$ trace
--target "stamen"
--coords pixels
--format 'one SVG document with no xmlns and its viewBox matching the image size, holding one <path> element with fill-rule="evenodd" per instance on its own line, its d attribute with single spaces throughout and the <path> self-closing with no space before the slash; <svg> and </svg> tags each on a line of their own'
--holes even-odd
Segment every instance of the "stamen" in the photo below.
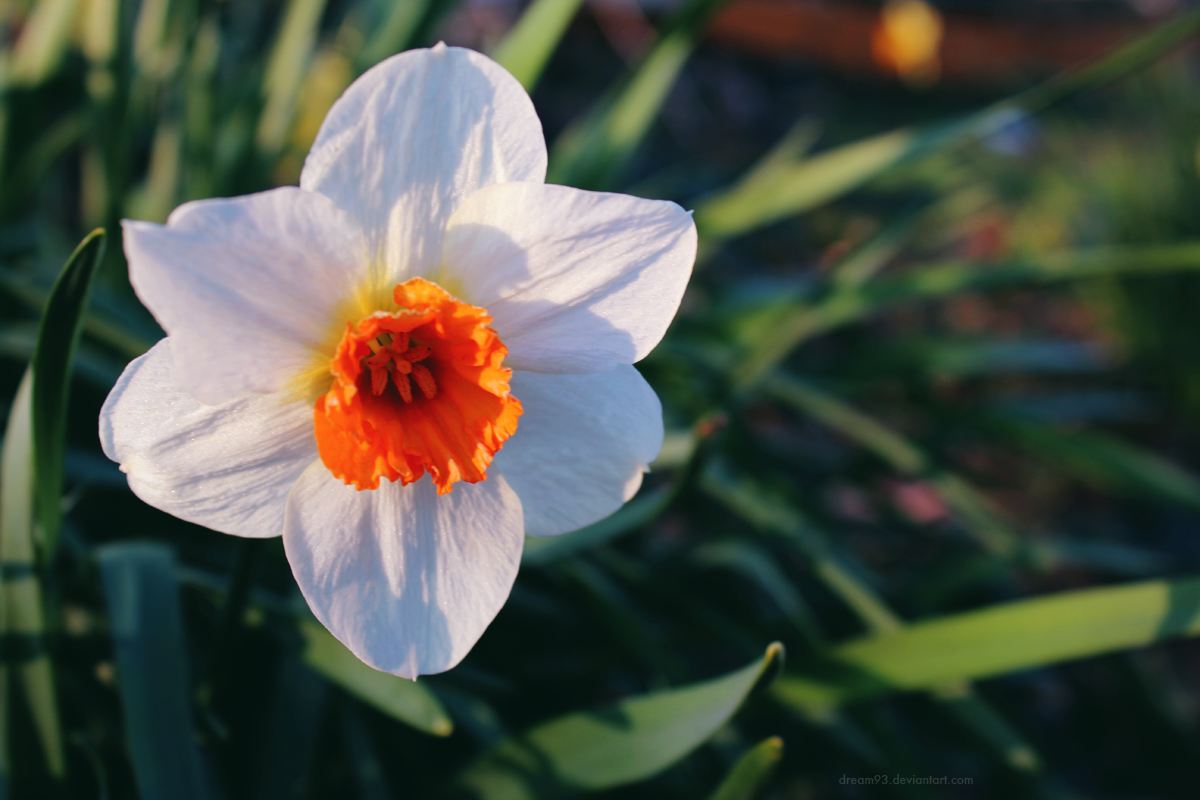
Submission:
<svg viewBox="0 0 1200 800">
<path fill-rule="evenodd" d="M 412 364 L 412 374 L 426 398 L 431 400 L 437 395 L 437 386 L 433 376 L 427 368 L 420 364 Z"/>
<path fill-rule="evenodd" d="M 376 397 L 382 395 L 386 387 L 388 375 L 388 370 L 385 368 L 371 368 L 372 392 Z"/>
<path fill-rule="evenodd" d="M 410 380 L 407 374 L 398 369 L 392 372 L 393 380 L 403 400 L 407 403 L 411 403 L 413 398 Z M 400 363 L 408 363 L 406 362 L 397 362 Z"/>
<path fill-rule="evenodd" d="M 413 279 L 396 287 L 393 300 L 402 311 L 392 314 L 374 313 L 357 322 L 350 322 L 329 367 L 335 381 L 314 406 L 315 435 L 322 461 L 336 477 L 361 490 L 376 489 L 384 479 L 406 485 L 430 473 L 440 495 L 450 491 L 456 481 L 476 483 L 485 479 L 494 454 L 515 431 L 522 406 L 508 391 L 512 372 L 501 365 L 507 350 L 489 326 L 491 320 L 483 309 L 462 303 L 425 279 Z"/>
<path fill-rule="evenodd" d="M 411 348 L 403 353 L 404 358 L 411 362 L 417 362 L 429 357 L 432 348 L 421 346 Z"/>
</svg>

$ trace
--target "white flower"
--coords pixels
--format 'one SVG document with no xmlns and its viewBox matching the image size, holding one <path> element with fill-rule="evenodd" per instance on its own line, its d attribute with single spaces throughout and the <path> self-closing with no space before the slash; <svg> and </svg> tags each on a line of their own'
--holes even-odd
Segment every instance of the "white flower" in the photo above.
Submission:
<svg viewBox="0 0 1200 800">
<path fill-rule="evenodd" d="M 187 203 L 163 225 L 127 221 L 123 236 L 132 284 L 169 336 L 127 368 L 104 405 L 99 428 L 106 455 L 118 462 L 139 498 L 178 517 L 233 535 L 282 538 L 296 580 L 315 615 L 366 664 L 407 677 L 447 670 L 462 659 L 504 603 L 517 573 L 524 535 L 556 535 L 610 515 L 636 491 L 663 438 L 659 399 L 632 366 L 661 339 L 676 310 L 694 262 L 697 236 L 689 214 L 674 204 L 544 184 L 546 153 L 541 127 L 528 95 L 506 71 L 479 53 L 441 46 L 391 57 L 365 74 L 332 106 L 305 164 L 299 185 L 238 198 Z"/>
</svg>

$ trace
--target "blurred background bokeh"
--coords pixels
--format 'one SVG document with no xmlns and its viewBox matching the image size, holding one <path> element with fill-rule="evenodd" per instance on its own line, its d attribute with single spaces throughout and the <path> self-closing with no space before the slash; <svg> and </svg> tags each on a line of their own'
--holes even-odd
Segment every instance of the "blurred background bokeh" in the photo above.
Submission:
<svg viewBox="0 0 1200 800">
<path fill-rule="evenodd" d="M 8 419 L 0 485 L 0 796 L 19 798 L 543 798 L 593 794 L 616 798 L 1195 798 L 1200 737 L 1200 605 L 1200 269 L 1200 13 L 1181 0 L 52 0 L 0 2 L 0 404 Z M 641 368 L 664 402 L 668 442 L 639 496 L 613 518 L 555 540 L 530 541 L 512 598 L 461 667 L 413 684 L 360 666 L 306 615 L 278 540 L 245 542 L 187 524 L 140 503 L 98 448 L 96 414 L 124 364 L 163 335 L 128 287 L 118 220 L 163 220 L 178 203 L 294 184 L 326 110 L 357 75 L 389 55 L 440 41 L 491 53 L 530 89 L 551 150 L 550 182 L 673 200 L 696 210 L 701 256 L 676 324 Z M 29 396 L 18 394 L 56 278 L 81 237 L 98 226 L 108 229 L 71 374 L 59 535 L 31 523 Z"/>
</svg>

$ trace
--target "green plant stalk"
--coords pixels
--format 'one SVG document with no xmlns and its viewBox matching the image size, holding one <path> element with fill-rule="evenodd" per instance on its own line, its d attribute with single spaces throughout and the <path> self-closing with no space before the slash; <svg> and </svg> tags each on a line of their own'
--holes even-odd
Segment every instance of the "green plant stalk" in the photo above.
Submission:
<svg viewBox="0 0 1200 800">
<path fill-rule="evenodd" d="M 867 629 L 866 641 L 885 640 L 903 633 L 907 625 L 872 588 L 857 578 L 854 572 L 794 510 L 786 507 L 770 508 L 770 501 L 749 492 L 730 491 L 734 481 L 717 478 L 713 472 L 703 488 L 733 511 L 755 523 L 787 536 L 809 558 L 815 575 L 857 615 Z M 1040 771 L 1042 762 L 1035 749 L 963 680 L 930 686 L 932 698 L 982 741 L 991 747 L 1002 762 L 1021 772 L 1031 774 Z M 802 712 L 812 723 L 825 725 L 845 724 L 831 703 L 802 705 Z"/>
<path fill-rule="evenodd" d="M 321 17 L 325 7 L 325 0 L 290 0 L 284 20 L 273 48 L 264 78 L 262 92 L 265 103 L 258 125 L 256 143 L 259 150 L 268 157 L 275 157 L 286 144 L 295 113 L 297 100 L 308 71 Z"/>
<path fill-rule="evenodd" d="M 6 685 L 8 664 L 13 664 L 31 711 L 49 773 L 56 780 L 66 775 L 63 742 L 54 690 L 53 668 L 45 646 L 46 625 L 40 582 L 35 560 L 34 537 L 35 492 L 33 466 L 32 408 L 33 384 L 32 369 L 27 369 L 11 409 L 0 464 L 0 638 L 5 644 L 0 670 Z M 8 733 L 10 703 L 0 703 L 0 726 Z"/>
<path fill-rule="evenodd" d="M 1200 11 L 1190 11 L 1084 68 L 1063 74 L 960 119 L 921 128 L 909 128 L 888 132 L 821 153 L 805 161 L 782 160 L 774 153 L 768 154 L 760 164 L 773 163 L 773 169 L 752 168 L 741 181 L 698 204 L 695 218 L 702 238 L 710 241 L 702 250 L 711 254 L 715 242 L 817 207 L 857 188 L 895 168 L 941 150 L 986 136 L 1020 115 L 1036 113 L 1082 91 L 1098 87 L 1136 73 L 1191 37 L 1200 27 Z"/>
<path fill-rule="evenodd" d="M 884 425 L 840 400 L 804 382 L 776 371 L 764 380 L 763 388 L 769 395 L 818 420 L 871 451 L 903 476 L 926 480 L 951 510 L 962 527 L 989 553 L 1004 558 L 1010 558 L 1026 549 L 1021 537 L 1001 520 L 988 506 L 987 501 L 966 481 L 956 474 L 942 470 L 935 470 L 931 459 L 917 447 Z"/>
<path fill-rule="evenodd" d="M 374 34 L 360 51 L 355 61 L 355 70 L 360 73 L 386 58 L 404 50 L 408 47 L 422 20 L 430 11 L 432 0 L 409 0 L 405 2 L 393 3 L 382 22 Z"/>
<path fill-rule="evenodd" d="M 685 63 L 693 51 L 708 21 L 727 0 L 690 0 L 672 23 L 670 32 L 663 37 L 636 69 L 624 86 L 603 100 L 578 123 L 568 128 L 552 146 L 547 182 L 569 185 L 587 189 L 603 189 L 612 185 L 645 136 Z"/>
<path fill-rule="evenodd" d="M 533 91 L 549 59 L 581 5 L 583 0 L 535 0 L 527 8 L 517 23 L 491 54 L 494 59 L 516 77 L 529 93 Z"/>
<path fill-rule="evenodd" d="M 969 260 L 955 260 L 918 267 L 906 275 L 889 279 L 880 279 L 861 287 L 837 292 L 811 306 L 800 306 L 771 330 L 771 335 L 747 351 L 734 370 L 732 378 L 736 391 L 743 393 L 755 388 L 795 347 L 813 337 L 906 303 L 930 301 L 965 291 L 1036 285 L 1122 274 L 1153 274 L 1200 269 L 1200 243 L 1187 243 L 1138 247 L 1109 247 L 1025 257 L 984 265 Z"/>
</svg>

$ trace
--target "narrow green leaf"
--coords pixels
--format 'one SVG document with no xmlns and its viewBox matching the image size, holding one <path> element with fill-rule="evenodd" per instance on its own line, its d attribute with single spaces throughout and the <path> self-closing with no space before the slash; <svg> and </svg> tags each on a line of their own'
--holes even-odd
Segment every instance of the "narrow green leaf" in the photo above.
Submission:
<svg viewBox="0 0 1200 800">
<path fill-rule="evenodd" d="M 453 731 L 453 724 L 437 699 L 423 684 L 378 671 L 364 664 L 317 621 L 304 618 L 297 624 L 306 644 L 303 658 L 306 664 L 356 697 L 383 712 L 419 730 L 438 736 L 449 736 Z"/>
<path fill-rule="evenodd" d="M 752 800 L 767 781 L 782 758 L 784 747 L 783 740 L 778 737 L 772 737 L 763 741 L 743 755 L 708 800 Z"/>
<path fill-rule="evenodd" d="M 826 643 L 819 620 L 798 590 L 793 586 L 769 552 L 748 540 L 737 539 L 703 545 L 694 552 L 693 558 L 702 565 L 724 568 L 738 573 L 758 586 L 785 614 L 809 646 L 815 649 L 823 649 Z"/>
<path fill-rule="evenodd" d="M 258 760 L 259 772 L 255 790 L 249 795 L 257 800 L 295 800 L 304 796 L 322 727 L 322 722 L 332 690 L 331 683 L 290 655 L 282 659 L 272 687 L 273 700 L 269 720 L 264 728 L 263 749 Z"/>
<path fill-rule="evenodd" d="M 49 774 L 60 779 L 65 771 L 62 734 L 58 714 L 52 665 L 44 650 L 45 624 L 42 593 L 35 558 L 34 535 L 35 489 L 34 484 L 32 418 L 33 378 L 32 369 L 27 369 L 10 410 L 0 462 L 0 636 L 27 639 L 35 649 L 14 669 L 16 681 L 24 692 L 36 727 Z M 8 702 L 0 705 L 0 728 L 8 729 Z M 0 660 L 0 672 L 7 674 L 7 666 Z"/>
<path fill-rule="evenodd" d="M 262 90 L 265 103 L 258 125 L 256 142 L 260 151 L 268 155 L 277 154 L 286 143 L 295 113 L 297 100 L 306 75 L 316 39 L 318 27 L 326 0 L 289 0 L 286 13 L 267 66 Z"/>
<path fill-rule="evenodd" d="M 775 161 L 771 170 L 753 168 L 742 180 L 699 205 L 694 219 L 703 237 L 717 239 L 743 234 L 755 228 L 812 209 L 861 186 L 897 166 L 935 152 L 992 133 L 1025 114 L 1037 112 L 1076 93 L 1117 80 L 1143 68 L 1189 38 L 1200 26 L 1200 12 L 1194 11 L 1181 16 L 1083 69 L 1067 73 L 961 119 L 925 127 L 896 130 L 830 150 L 801 161 L 782 164 L 776 153 L 766 157 Z"/>
<path fill-rule="evenodd" d="M 84 313 L 93 278 L 102 258 L 105 240 L 104 230 L 98 229 L 87 236 L 68 260 L 48 297 L 39 327 L 38 341 L 33 360 L 33 431 L 38 519 L 40 523 L 43 558 L 49 558 L 54 551 L 61 521 L 61 503 L 67 408 L 72 360 L 83 326 Z"/>
<path fill-rule="evenodd" d="M 186 659 L 186 644 L 173 550 L 163 544 L 120 542 L 99 547 L 95 554 L 101 570 L 113 642 L 118 686 L 133 770 L 141 797 L 147 800 L 211 800 L 216 794 L 195 742 Z"/>
<path fill-rule="evenodd" d="M 426 18 L 434 4 L 434 0 L 408 0 L 391 3 L 384 17 L 358 55 L 354 65 L 358 72 L 362 72 L 382 60 L 404 50 L 409 46 L 423 19 Z"/>
<path fill-rule="evenodd" d="M 526 537 L 522 559 L 523 566 L 541 566 L 584 550 L 592 548 L 619 536 L 645 526 L 664 511 L 674 497 L 671 487 L 662 487 L 645 493 L 626 504 L 610 516 L 593 524 L 569 533 L 551 537 Z"/>
<path fill-rule="evenodd" d="M 932 459 L 912 443 L 882 424 L 836 397 L 808 384 L 777 371 L 766 379 L 764 387 L 770 394 L 795 409 L 820 421 L 874 453 L 901 474 L 912 477 L 923 477 L 953 513 L 959 525 L 990 553 L 1003 556 L 1013 556 L 1025 548 L 1021 537 L 1005 523 L 986 501 L 966 480 L 951 472 L 933 469 Z"/>
<path fill-rule="evenodd" d="M 996 427 L 1013 443 L 1067 470 L 1080 479 L 1104 489 L 1121 491 L 1176 503 L 1200 511 L 1200 478 L 1165 458 L 1111 436 L 1093 431 L 1077 431 L 1063 430 L 1017 420 L 993 420 Z"/>
<path fill-rule="evenodd" d="M 768 680 L 781 662 L 783 650 L 780 644 L 771 644 L 763 658 L 738 671 L 710 681 L 629 699 L 604 709 L 571 714 L 543 724 L 520 736 L 503 742 L 467 768 L 460 782 L 482 800 L 521 800 L 550 797 L 582 790 L 594 791 L 640 781 L 662 771 L 702 744 L 736 712 L 759 682 Z"/>
<path fill-rule="evenodd" d="M 514 27 L 492 53 L 492 57 L 518 79 L 528 92 L 532 92 L 550 57 L 582 3 L 582 0 L 533 0 Z"/>
<path fill-rule="evenodd" d="M 778 681 L 772 691 L 782 702 L 815 709 L 888 692 L 928 689 L 1149 644 L 1169 638 L 1200 634 L 1200 577 L 1173 581 L 1159 580 L 1124 586 L 1075 591 L 994 606 L 986 609 L 915 623 L 891 635 L 858 639 L 834 649 L 826 659 L 812 659 Z"/>
<path fill-rule="evenodd" d="M 7 707 L 12 704 L 6 703 L 6 707 L 0 715 L 0 800 L 9 800 L 11 793 L 11 766 L 9 754 L 10 750 L 10 736 Z M 9 698 L 9 675 L 7 666 L 0 663 L 0 696 Z"/>
<path fill-rule="evenodd" d="M 917 267 L 903 276 L 879 279 L 858 289 L 836 292 L 815 305 L 795 304 L 789 314 L 777 319 L 772 335 L 761 337 L 738 361 L 733 380 L 743 392 L 755 386 L 799 344 L 815 336 L 906 303 L 930 301 L 967 291 L 1038 285 L 1112 275 L 1146 275 L 1200 269 L 1200 243 L 1181 243 L 1169 245 L 1134 247 L 1109 247 L 1021 257 L 1002 262 L 952 261 Z"/>
<path fill-rule="evenodd" d="M 819 579 L 854 612 L 868 629 L 880 635 L 902 628 L 903 622 L 858 574 L 860 570 L 830 545 L 828 538 L 787 501 L 762 489 L 749 477 L 734 471 L 724 461 L 715 461 L 701 478 L 701 485 L 705 492 L 753 525 L 783 536 L 811 561 L 812 569 Z"/>
<path fill-rule="evenodd" d="M 858 616 L 869 632 L 869 638 L 889 639 L 905 629 L 906 624 L 858 574 L 846 560 L 831 548 L 825 537 L 784 501 L 765 493 L 749 480 L 726 470 L 711 470 L 703 485 L 710 494 L 756 525 L 783 534 L 796 543 L 811 561 L 814 574 Z M 794 706 L 809 721 L 824 728 L 847 748 L 874 763 L 880 763 L 882 757 L 869 739 L 827 704 L 815 704 Z M 1024 751 L 1037 754 L 1009 728 L 1010 739 L 1001 742 L 997 732 L 1004 720 L 981 700 L 975 698 L 972 716 L 958 715 L 982 740 L 991 745 L 1001 759 L 1012 765 L 1011 749 L 1019 745 Z M 961 682 L 934 685 L 934 699 L 940 703 L 949 685 L 961 697 L 971 690 Z"/>
<path fill-rule="evenodd" d="M 76 21 L 78 0 L 40 0 L 34 6 L 22 29 L 13 51 L 10 78 L 12 85 L 30 87 L 39 85 L 52 75 L 59 65 L 69 43 L 73 25 Z"/>
<path fill-rule="evenodd" d="M 836 262 L 830 269 L 830 283 L 837 290 L 844 291 L 860 287 L 870 280 L 893 260 L 913 237 L 927 213 L 909 212 L 895 219 L 875 235 Z"/>
<path fill-rule="evenodd" d="M 670 32 L 661 39 L 622 87 L 604 99 L 580 121 L 564 132 L 552 147 L 547 182 L 592 189 L 608 188 L 612 185 L 645 136 L 711 17 L 728 0 L 688 0 L 672 23 Z"/>
<path fill-rule="evenodd" d="M 1011 768 L 1020 772 L 1031 773 L 1039 772 L 1042 766 L 1040 756 L 1015 729 L 990 705 L 980 698 L 970 684 L 939 691 L 935 695 L 941 706 L 965 728 L 977 736 L 994 751 L 1000 754 L 1004 762 Z"/>
<path fill-rule="evenodd" d="M 136 330 L 120 319 L 121 309 L 115 308 L 106 312 L 99 309 L 93 309 L 84 316 L 84 330 L 91 336 L 120 353 L 129 360 L 144 354 L 153 346 L 155 339 L 147 336 L 147 332 Z M 50 295 L 50 287 L 43 287 L 14 271 L 0 268 L 0 288 L 34 311 L 40 316 L 44 311 Z"/>
</svg>

